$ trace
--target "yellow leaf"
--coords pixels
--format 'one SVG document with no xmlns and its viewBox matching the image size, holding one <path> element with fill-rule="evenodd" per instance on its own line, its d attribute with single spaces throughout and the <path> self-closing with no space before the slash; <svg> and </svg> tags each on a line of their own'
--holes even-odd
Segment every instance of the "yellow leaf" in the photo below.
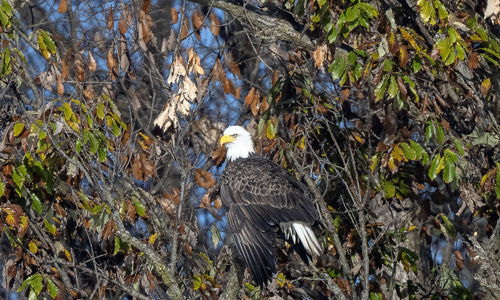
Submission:
<svg viewBox="0 0 500 300">
<path fill-rule="evenodd" d="M 300 149 L 303 149 L 301 150 L 305 149 L 305 137 L 302 137 L 299 142 L 298 142 L 296 146 Z"/>
<path fill-rule="evenodd" d="M 414 225 L 412 225 L 408 227 L 408 231 L 412 231 L 418 227 Z"/>
<path fill-rule="evenodd" d="M 71 254 L 68 250 L 64 249 L 64 253 L 67 261 L 72 262 L 72 258 Z"/>
<path fill-rule="evenodd" d="M 150 235 L 149 240 L 149 244 L 152 244 L 150 245 L 154 244 L 158 236 L 158 233 L 153 233 L 155 234 Z"/>
<path fill-rule="evenodd" d="M 391 157 L 392 157 L 397 161 L 407 161 L 407 160 L 402 149 L 399 145 L 396 145 L 393 149 L 391 153 Z"/>
<path fill-rule="evenodd" d="M 276 128 L 272 121 L 270 120 L 268 120 L 266 128 L 266 137 L 269 139 L 273 139 L 276 135 Z"/>
<path fill-rule="evenodd" d="M 28 244 L 28 247 L 30 251 L 34 254 L 36 254 L 38 250 L 38 246 L 35 241 L 31 240 Z"/>
<path fill-rule="evenodd" d="M 365 139 L 361 137 L 361 136 L 356 133 L 352 133 L 352 135 L 357 142 L 361 144 L 364 144 L 365 143 Z"/>
<path fill-rule="evenodd" d="M 22 132 L 25 126 L 23 123 L 17 123 L 14 125 L 14 129 L 13 131 L 15 137 L 19 136 Z"/>
</svg>

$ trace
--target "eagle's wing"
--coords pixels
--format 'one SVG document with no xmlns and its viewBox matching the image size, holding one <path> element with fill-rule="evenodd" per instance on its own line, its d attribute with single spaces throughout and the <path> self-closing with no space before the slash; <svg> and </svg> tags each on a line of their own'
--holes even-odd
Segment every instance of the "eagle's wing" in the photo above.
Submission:
<svg viewBox="0 0 500 300">
<path fill-rule="evenodd" d="M 262 231 L 246 218 L 241 206 L 232 204 L 227 214 L 228 222 L 231 232 L 234 244 L 238 253 L 250 269 L 256 283 L 261 286 L 266 283 L 276 270 L 276 263 L 274 258 L 276 254 L 274 242 L 277 234 L 273 231 Z"/>
</svg>

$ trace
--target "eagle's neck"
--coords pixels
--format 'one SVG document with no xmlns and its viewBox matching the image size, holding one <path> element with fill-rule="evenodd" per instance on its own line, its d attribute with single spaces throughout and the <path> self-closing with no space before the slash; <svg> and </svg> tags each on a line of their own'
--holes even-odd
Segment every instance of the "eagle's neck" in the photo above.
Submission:
<svg viewBox="0 0 500 300">
<path fill-rule="evenodd" d="M 240 158 L 246 158 L 253 154 L 255 152 L 253 143 L 250 137 L 247 138 L 249 139 L 239 139 L 235 142 L 231 143 L 228 147 L 226 156 L 229 161 L 234 161 Z"/>
</svg>

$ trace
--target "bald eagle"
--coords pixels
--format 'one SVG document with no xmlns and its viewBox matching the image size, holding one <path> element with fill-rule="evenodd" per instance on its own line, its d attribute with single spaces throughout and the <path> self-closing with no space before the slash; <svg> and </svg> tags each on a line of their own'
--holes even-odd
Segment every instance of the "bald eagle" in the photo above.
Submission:
<svg viewBox="0 0 500 300">
<path fill-rule="evenodd" d="M 302 258 L 308 262 L 312 256 L 319 256 L 322 251 L 321 247 L 311 227 L 320 218 L 312 200 L 308 195 L 307 188 L 281 167 L 268 159 L 255 155 L 253 141 L 248 131 L 239 126 L 230 126 L 225 130 L 219 144 L 226 146 L 228 163 L 221 177 L 220 195 L 225 208 L 228 221 L 228 231 L 237 252 L 250 270 L 256 283 L 261 286 L 265 285 L 276 271 L 276 239 L 279 235 L 295 246 Z"/>
</svg>

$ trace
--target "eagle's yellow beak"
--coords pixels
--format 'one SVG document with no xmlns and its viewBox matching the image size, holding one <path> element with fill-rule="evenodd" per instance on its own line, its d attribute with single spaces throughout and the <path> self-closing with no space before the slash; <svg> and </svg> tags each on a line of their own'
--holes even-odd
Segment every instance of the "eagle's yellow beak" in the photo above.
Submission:
<svg viewBox="0 0 500 300">
<path fill-rule="evenodd" d="M 236 138 L 234 136 L 230 135 L 224 135 L 220 138 L 220 142 L 219 140 L 221 146 L 227 143 L 233 142 Z"/>
</svg>

